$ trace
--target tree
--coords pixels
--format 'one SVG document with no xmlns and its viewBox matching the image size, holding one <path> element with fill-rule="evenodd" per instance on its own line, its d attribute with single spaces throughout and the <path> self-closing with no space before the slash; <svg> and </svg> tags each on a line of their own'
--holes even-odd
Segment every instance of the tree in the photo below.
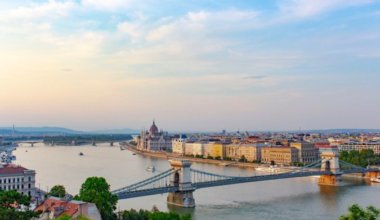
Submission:
<svg viewBox="0 0 380 220">
<path fill-rule="evenodd" d="M 246 155 L 242 155 L 240 159 L 239 158 L 239 162 L 247 162 L 247 158 L 244 156 Z"/>
<path fill-rule="evenodd" d="M 116 208 L 117 200 L 117 196 L 112 194 L 110 191 L 110 186 L 107 182 L 103 177 L 90 177 L 82 184 L 79 195 L 74 198 L 82 201 L 94 203 L 97 207 L 101 215 L 103 220 L 108 220 L 115 219 L 115 216 L 113 212 Z"/>
<path fill-rule="evenodd" d="M 349 211 L 346 215 L 342 215 L 340 218 L 340 220 L 376 220 L 379 216 L 380 218 L 380 209 L 378 209 L 372 206 L 370 206 L 365 209 L 364 209 L 359 206 L 360 205 L 354 204 L 348 208 L 348 212 Z"/>
<path fill-rule="evenodd" d="M 0 191 L 0 220 L 6 220 L 13 219 L 24 220 L 31 219 L 32 217 L 36 217 L 39 215 L 38 214 L 32 211 L 28 210 L 30 203 L 30 199 L 32 199 L 28 196 L 23 195 L 14 190 L 10 190 L 12 191 Z M 20 206 L 22 206 L 26 207 L 26 210 L 19 210 Z"/>
<path fill-rule="evenodd" d="M 52 187 L 49 193 L 50 196 L 54 196 L 57 197 L 62 198 L 66 195 L 66 191 L 64 186 L 60 185 L 56 185 Z"/>
<path fill-rule="evenodd" d="M 61 216 L 57 218 L 55 219 L 57 220 L 73 220 L 73 218 L 65 214 Z M 91 220 L 86 217 L 82 215 L 80 215 L 75 219 L 80 220 Z"/>
<path fill-rule="evenodd" d="M 57 218 L 55 219 L 57 220 L 73 220 L 71 219 L 73 218 L 68 215 L 65 214 Z"/>
<path fill-rule="evenodd" d="M 191 220 L 191 216 L 190 214 L 184 215 L 180 215 L 176 213 L 172 212 L 161 212 L 157 210 L 155 211 L 150 211 L 139 209 L 141 210 L 137 211 L 133 209 L 129 210 L 126 210 L 121 213 L 121 219 L 124 220 Z"/>
</svg>

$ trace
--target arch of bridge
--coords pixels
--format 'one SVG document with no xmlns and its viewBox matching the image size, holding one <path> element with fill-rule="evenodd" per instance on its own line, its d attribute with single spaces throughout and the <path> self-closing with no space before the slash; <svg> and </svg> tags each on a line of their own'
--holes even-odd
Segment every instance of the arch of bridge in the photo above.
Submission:
<svg viewBox="0 0 380 220">
<path fill-rule="evenodd" d="M 322 161 L 321 162 L 321 170 L 328 170 L 332 172 L 332 173 L 336 173 L 340 171 L 339 160 L 339 152 L 335 151 L 328 151 L 326 152 L 322 152 L 320 156 L 321 156 Z"/>
<path fill-rule="evenodd" d="M 179 191 L 185 191 L 192 190 L 191 173 L 190 166 L 191 168 L 191 162 L 188 160 L 169 160 L 171 166 L 174 170 L 173 174 L 171 177 L 171 185 L 174 186 L 178 186 Z"/>
</svg>

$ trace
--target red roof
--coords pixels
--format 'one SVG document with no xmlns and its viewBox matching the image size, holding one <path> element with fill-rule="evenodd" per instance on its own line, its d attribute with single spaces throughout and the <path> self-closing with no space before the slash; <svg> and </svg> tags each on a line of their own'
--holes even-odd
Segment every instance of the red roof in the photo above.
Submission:
<svg viewBox="0 0 380 220">
<path fill-rule="evenodd" d="M 5 165 L 3 166 L 5 167 L 1 167 L 0 165 L 0 175 L 3 174 L 20 174 L 24 173 L 25 169 L 26 171 L 27 169 L 21 166 L 16 165 L 12 164 L 7 164 Z"/>
<path fill-rule="evenodd" d="M 39 211 L 46 212 L 46 211 L 51 212 L 55 210 L 59 210 L 60 209 L 64 211 L 55 217 L 57 217 L 65 214 L 69 216 L 72 216 L 79 211 L 79 204 L 73 203 L 69 201 L 65 201 L 58 198 L 57 198 L 52 197 L 44 201 L 44 203 L 43 203 L 36 208 L 35 211 Z"/>
</svg>

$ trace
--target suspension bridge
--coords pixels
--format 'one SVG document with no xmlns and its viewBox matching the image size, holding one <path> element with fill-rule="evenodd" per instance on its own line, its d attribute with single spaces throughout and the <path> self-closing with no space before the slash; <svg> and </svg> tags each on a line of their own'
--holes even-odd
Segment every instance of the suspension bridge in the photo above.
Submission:
<svg viewBox="0 0 380 220">
<path fill-rule="evenodd" d="M 203 171 L 191 168 L 191 162 L 187 160 L 169 160 L 171 165 L 171 169 L 147 179 L 129 186 L 114 190 L 112 193 L 120 199 L 125 199 L 158 194 L 168 193 L 167 202 L 173 205 L 190 208 L 195 206 L 195 201 L 193 197 L 193 192 L 198 189 L 235 184 L 274 180 L 294 178 L 314 176 L 320 176 L 319 185 L 337 185 L 341 180 L 341 176 L 345 174 L 360 173 L 370 178 L 380 175 L 380 169 L 368 168 L 359 167 L 340 160 L 337 152 L 330 152 L 325 152 L 321 154 L 321 159 L 306 166 L 286 172 L 272 174 L 248 176 L 244 177 L 238 176 L 230 176 L 217 174 Z"/>
</svg>

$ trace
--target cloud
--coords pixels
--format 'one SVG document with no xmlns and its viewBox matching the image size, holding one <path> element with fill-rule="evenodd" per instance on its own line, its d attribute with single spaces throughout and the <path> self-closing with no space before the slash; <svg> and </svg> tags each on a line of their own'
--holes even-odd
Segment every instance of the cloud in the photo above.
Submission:
<svg viewBox="0 0 380 220">
<path fill-rule="evenodd" d="M 225 10 L 213 12 L 207 11 L 201 11 L 189 12 L 184 16 L 162 24 L 149 32 L 146 39 L 149 41 L 157 41 L 181 35 L 181 37 L 190 36 L 195 36 L 188 34 L 202 35 L 204 36 L 210 34 L 215 35 L 228 32 L 232 32 L 238 30 L 242 30 L 246 28 L 253 28 L 259 26 L 257 19 L 259 13 L 255 11 L 239 10 L 233 9 L 235 10 Z"/>
<path fill-rule="evenodd" d="M 121 10 L 125 9 L 129 7 L 133 1 L 134 0 L 82 0 L 82 4 L 84 7 L 98 9 L 96 10 L 110 11 Z"/>
<path fill-rule="evenodd" d="M 248 79 L 259 80 L 267 78 L 267 76 L 263 75 L 252 75 L 248 76 L 244 76 L 243 79 Z"/>
<path fill-rule="evenodd" d="M 11 20 L 16 19 L 21 19 L 26 20 L 43 18 L 44 19 L 51 19 L 59 17 L 67 16 L 70 10 L 71 10 L 76 7 L 76 3 L 72 0 L 62 1 L 49 0 L 49 1 L 44 3 L 38 4 L 31 4 L 30 6 L 24 7 L 19 7 L 15 9 L 11 10 L 6 13 L 6 17 Z"/>
<path fill-rule="evenodd" d="M 293 18 L 306 18 L 315 16 L 329 12 L 335 10 L 341 9 L 347 7 L 358 6 L 368 4 L 374 2 L 374 0 L 288 0 L 284 1 L 279 1 L 278 5 L 280 12 L 284 17 Z"/>
</svg>

